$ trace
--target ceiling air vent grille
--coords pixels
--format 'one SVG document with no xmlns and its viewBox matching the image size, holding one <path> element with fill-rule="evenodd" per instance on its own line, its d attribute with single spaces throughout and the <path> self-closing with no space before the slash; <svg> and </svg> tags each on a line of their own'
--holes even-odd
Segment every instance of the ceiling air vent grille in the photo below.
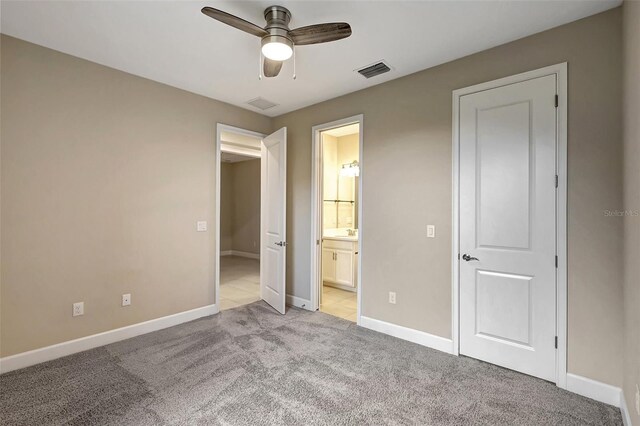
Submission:
<svg viewBox="0 0 640 426">
<path fill-rule="evenodd" d="M 390 71 L 392 69 L 383 61 L 381 61 L 376 63 L 357 70 L 358 74 L 359 73 L 367 79 Z"/>
<path fill-rule="evenodd" d="M 273 107 L 279 105 L 263 98 L 259 97 L 258 97 L 247 102 L 247 104 L 262 110 L 266 110 Z"/>
</svg>

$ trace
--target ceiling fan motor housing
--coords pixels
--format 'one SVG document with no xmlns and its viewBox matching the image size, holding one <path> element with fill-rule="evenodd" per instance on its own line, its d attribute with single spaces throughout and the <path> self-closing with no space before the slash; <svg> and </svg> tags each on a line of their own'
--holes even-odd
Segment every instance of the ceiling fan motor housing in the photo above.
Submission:
<svg viewBox="0 0 640 426">
<path fill-rule="evenodd" d="M 265 19 L 267 22 L 265 29 L 269 34 L 262 38 L 262 46 L 271 42 L 283 43 L 292 48 L 294 43 L 288 34 L 289 30 L 289 23 L 291 19 L 291 14 L 289 10 L 281 6 L 272 6 L 265 9 L 264 14 Z"/>
</svg>

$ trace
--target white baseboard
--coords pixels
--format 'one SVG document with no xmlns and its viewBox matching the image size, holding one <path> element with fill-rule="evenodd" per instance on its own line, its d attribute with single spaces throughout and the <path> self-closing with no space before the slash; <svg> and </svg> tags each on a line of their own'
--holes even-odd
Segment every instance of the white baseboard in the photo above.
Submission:
<svg viewBox="0 0 640 426">
<path fill-rule="evenodd" d="M 326 286 L 343 290 L 355 293 L 357 292 L 357 289 L 353 287 L 324 281 L 322 286 Z"/>
<path fill-rule="evenodd" d="M 621 390 L 620 397 L 620 408 L 622 416 L 623 424 L 625 426 L 632 426 L 631 416 L 627 406 L 625 397 L 623 392 Z"/>
<path fill-rule="evenodd" d="M 433 335 L 428 333 L 375 319 L 363 316 L 361 316 L 359 325 L 366 328 L 418 344 L 450 354 L 453 354 L 453 344 L 452 340 Z"/>
<path fill-rule="evenodd" d="M 621 407 L 622 396 L 622 392 L 621 388 L 610 385 L 584 377 L 569 373 L 567 373 L 566 390 L 616 407 Z"/>
<path fill-rule="evenodd" d="M 5 357 L 0 359 L 0 373 L 4 373 L 55 359 L 94 348 L 166 328 L 218 313 L 218 307 L 214 304 L 167 316 L 96 334 L 25 352 Z"/>
<path fill-rule="evenodd" d="M 220 256 L 230 256 L 230 255 L 260 260 L 260 254 L 246 252 L 242 251 L 234 250 L 226 250 L 220 252 Z"/>
<path fill-rule="evenodd" d="M 288 294 L 286 296 L 286 304 L 292 306 L 308 310 L 312 310 L 311 308 L 311 304 L 309 300 L 304 299 Z"/>
</svg>

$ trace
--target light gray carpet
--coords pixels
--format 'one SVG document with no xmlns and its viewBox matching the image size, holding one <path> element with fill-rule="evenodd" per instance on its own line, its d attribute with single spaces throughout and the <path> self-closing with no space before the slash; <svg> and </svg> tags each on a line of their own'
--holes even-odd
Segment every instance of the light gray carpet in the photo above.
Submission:
<svg viewBox="0 0 640 426">
<path fill-rule="evenodd" d="M 622 425 L 619 409 L 561 390 L 550 383 L 468 358 L 452 356 L 361 328 L 350 322 L 324 314 L 291 309 L 282 317 L 261 301 L 188 323 L 0 376 L 0 423 L 10 425 L 79 424 L 117 424 L 122 425 L 189 424 L 244 425 L 264 424 L 371 425 L 429 424 L 550 425 Z"/>
</svg>

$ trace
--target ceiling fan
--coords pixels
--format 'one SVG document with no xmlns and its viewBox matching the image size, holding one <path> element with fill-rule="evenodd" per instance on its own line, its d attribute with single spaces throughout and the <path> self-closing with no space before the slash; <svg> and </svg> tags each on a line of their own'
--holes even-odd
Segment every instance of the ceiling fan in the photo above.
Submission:
<svg viewBox="0 0 640 426">
<path fill-rule="evenodd" d="M 278 75 L 282 67 L 283 62 L 291 57 L 293 53 L 293 47 L 297 45 L 305 45 L 323 43 L 342 39 L 348 37 L 352 34 L 350 25 L 345 22 L 318 24 L 302 27 L 290 30 L 288 26 L 291 19 L 291 12 L 282 6 L 270 6 L 264 12 L 266 26 L 262 28 L 252 23 L 223 11 L 209 7 L 205 7 L 201 10 L 203 14 L 231 26 L 261 38 L 261 51 L 265 58 L 263 66 L 263 72 L 266 77 L 274 77 Z"/>
</svg>

